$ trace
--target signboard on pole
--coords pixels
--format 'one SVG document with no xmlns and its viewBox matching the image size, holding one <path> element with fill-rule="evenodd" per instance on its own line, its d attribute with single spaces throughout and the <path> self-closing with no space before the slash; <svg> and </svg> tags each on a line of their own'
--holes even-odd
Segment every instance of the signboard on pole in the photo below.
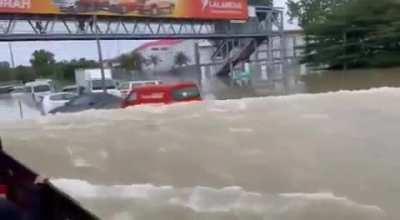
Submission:
<svg viewBox="0 0 400 220">
<path fill-rule="evenodd" d="M 172 18 L 191 19 L 246 20 L 248 19 L 248 0 L 0 0 L 0 14 L 41 14 L 60 15 L 64 14 L 69 15 L 87 15 L 110 16 L 135 17 L 145 17 Z"/>
</svg>

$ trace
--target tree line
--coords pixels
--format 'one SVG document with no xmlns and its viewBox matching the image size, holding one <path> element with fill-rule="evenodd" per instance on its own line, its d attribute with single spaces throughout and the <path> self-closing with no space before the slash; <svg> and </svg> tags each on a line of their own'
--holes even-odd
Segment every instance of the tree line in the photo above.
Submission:
<svg viewBox="0 0 400 220">
<path fill-rule="evenodd" d="M 151 65 L 155 67 L 160 64 L 163 60 L 164 58 L 158 56 L 154 54 L 147 57 L 141 56 L 143 55 L 137 52 L 138 51 L 133 51 L 133 52 L 125 54 L 123 54 L 116 58 L 116 63 L 118 63 L 118 68 L 121 68 L 127 70 L 136 70 L 141 71 L 143 67 L 143 66 L 147 66 Z M 191 60 L 184 52 L 180 51 L 174 55 L 173 60 L 175 66 L 180 67 L 187 65 L 191 62 Z"/>
<path fill-rule="evenodd" d="M 48 78 L 61 80 L 66 81 L 74 81 L 74 73 L 75 69 L 82 68 L 94 68 L 98 67 L 98 62 L 92 60 L 88 60 L 84 58 L 78 59 L 73 59 L 69 61 L 62 61 L 56 62 L 54 54 L 48 51 L 44 50 L 38 50 L 34 51 L 30 60 L 30 66 L 20 65 L 14 68 L 10 68 L 9 65 L 1 66 L 0 69 L 0 81 L 7 81 L 16 80 L 24 82 L 32 81 L 38 78 Z"/>
<path fill-rule="evenodd" d="M 83 58 L 79 59 L 73 59 L 69 61 L 62 61 L 56 62 L 54 53 L 44 50 L 37 50 L 33 52 L 30 61 L 31 66 L 25 66 L 21 65 L 14 68 L 10 68 L 9 65 L 0 65 L 0 81 L 7 81 L 16 80 L 25 82 L 32 81 L 38 78 L 48 78 L 63 81 L 74 82 L 75 70 L 82 68 L 99 68 L 100 64 L 96 61 Z M 114 68 L 124 69 L 128 71 L 136 70 L 137 71 L 141 71 L 143 66 L 151 65 L 156 66 L 163 60 L 159 56 L 153 55 L 147 58 L 142 56 L 139 52 L 133 51 L 133 52 L 121 55 L 113 60 L 105 61 L 104 65 L 115 62 L 118 66 L 108 65 Z M 174 58 L 175 65 L 179 67 L 187 65 L 190 61 L 190 58 L 183 52 L 178 52 Z"/>
<path fill-rule="evenodd" d="M 400 65 L 400 2 L 396 0 L 382 0 L 378 1 L 374 0 L 291 0 L 288 2 L 289 14 L 293 19 L 297 19 L 304 30 L 306 43 L 304 50 L 304 57 L 302 62 L 318 67 L 337 69 L 377 67 L 391 67 Z"/>
</svg>

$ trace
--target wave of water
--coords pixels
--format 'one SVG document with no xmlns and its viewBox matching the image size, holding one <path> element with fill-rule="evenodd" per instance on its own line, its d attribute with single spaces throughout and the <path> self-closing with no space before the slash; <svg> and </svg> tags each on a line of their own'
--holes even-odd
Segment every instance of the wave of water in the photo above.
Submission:
<svg viewBox="0 0 400 220">
<path fill-rule="evenodd" d="M 132 207 L 121 210 L 115 209 L 115 213 L 103 215 L 104 219 L 121 219 L 121 215 L 125 219 L 136 219 L 144 213 L 135 204 L 147 204 L 154 209 L 163 210 L 168 209 L 174 212 L 189 213 L 196 219 L 210 215 L 221 216 L 225 218 L 233 217 L 236 219 L 296 219 L 301 220 L 316 219 L 323 216 L 333 216 L 337 219 L 366 219 L 371 220 L 384 219 L 385 213 L 380 207 L 368 205 L 359 204 L 345 197 L 339 197 L 331 193 L 297 193 L 275 194 L 263 194 L 255 192 L 247 192 L 243 188 L 236 186 L 226 187 L 217 189 L 215 188 L 198 186 L 191 188 L 182 188 L 178 189 L 172 186 L 155 186 L 151 184 L 133 185 L 94 185 L 82 180 L 62 179 L 56 179 L 52 181 L 55 185 L 76 198 L 78 198 L 88 204 L 88 207 L 94 207 L 109 206 L 112 201 L 123 201 L 124 206 Z M 160 215 L 153 219 L 165 219 L 165 215 Z"/>
<path fill-rule="evenodd" d="M 77 114 L 68 114 L 23 121 L 19 123 L 1 122 L 0 131 L 7 151 L 41 174 L 53 177 L 54 183 L 77 199 L 96 214 L 106 219 L 226 219 L 319 220 L 323 219 L 360 220 L 400 219 L 398 207 L 400 200 L 400 177 L 395 173 L 400 167 L 398 156 L 400 152 L 398 134 L 400 127 L 400 90 L 390 87 L 357 92 L 347 91 L 324 94 L 218 101 L 168 106 L 149 106 L 132 108 L 125 110 L 89 111 Z"/>
</svg>

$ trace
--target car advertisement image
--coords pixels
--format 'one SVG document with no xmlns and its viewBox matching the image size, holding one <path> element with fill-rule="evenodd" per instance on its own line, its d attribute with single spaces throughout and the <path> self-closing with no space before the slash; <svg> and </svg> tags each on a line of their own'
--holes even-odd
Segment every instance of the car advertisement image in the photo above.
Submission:
<svg viewBox="0 0 400 220">
<path fill-rule="evenodd" d="M 7 13 L 12 14 L 16 13 L 25 14 L 48 14 L 87 15 L 112 16 L 143 17 L 156 17 L 194 19 L 211 19 L 234 20 L 246 20 L 248 17 L 248 4 L 247 0 L 194 0 L 190 1 L 184 0 L 0 0 L 0 13 L 3 14 Z"/>
</svg>

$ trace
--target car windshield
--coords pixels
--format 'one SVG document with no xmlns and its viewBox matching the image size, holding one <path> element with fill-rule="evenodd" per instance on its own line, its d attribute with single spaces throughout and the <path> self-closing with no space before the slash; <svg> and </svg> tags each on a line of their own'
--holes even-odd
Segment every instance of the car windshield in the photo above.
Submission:
<svg viewBox="0 0 400 220">
<path fill-rule="evenodd" d="M 50 100 L 55 101 L 67 101 L 72 99 L 77 96 L 73 94 L 57 94 L 55 95 L 50 96 Z"/>
<path fill-rule="evenodd" d="M 39 85 L 34 87 L 34 92 L 47 92 L 51 90 L 49 85 Z"/>
<path fill-rule="evenodd" d="M 119 88 L 121 90 L 125 90 L 129 89 L 130 85 L 130 83 L 128 82 L 122 82 L 124 83 L 120 83 Z"/>
<path fill-rule="evenodd" d="M 61 91 L 66 92 L 76 92 L 77 90 L 77 88 L 75 87 L 68 87 L 70 88 L 65 88 Z"/>
<path fill-rule="evenodd" d="M 28 90 L 24 87 L 15 87 L 13 90 L 14 93 L 23 93 L 27 91 Z"/>
<path fill-rule="evenodd" d="M 103 86 L 102 80 L 93 80 L 92 83 L 92 89 L 95 90 L 100 90 L 104 87 Z M 116 89 L 115 82 L 112 80 L 105 80 L 106 88 L 109 89 Z"/>
<path fill-rule="evenodd" d="M 144 85 L 156 85 L 158 83 L 154 82 L 145 82 Z"/>
<path fill-rule="evenodd" d="M 199 99 L 201 96 L 198 88 L 193 86 L 193 87 L 186 88 L 174 90 L 173 95 L 173 97 L 175 101 L 182 101 L 195 99 Z"/>
<path fill-rule="evenodd" d="M 72 106 L 76 106 L 87 105 L 92 102 L 93 102 L 93 98 L 89 96 L 80 96 L 82 97 L 77 97 L 73 99 L 69 102 L 68 101 L 67 105 Z"/>
</svg>

